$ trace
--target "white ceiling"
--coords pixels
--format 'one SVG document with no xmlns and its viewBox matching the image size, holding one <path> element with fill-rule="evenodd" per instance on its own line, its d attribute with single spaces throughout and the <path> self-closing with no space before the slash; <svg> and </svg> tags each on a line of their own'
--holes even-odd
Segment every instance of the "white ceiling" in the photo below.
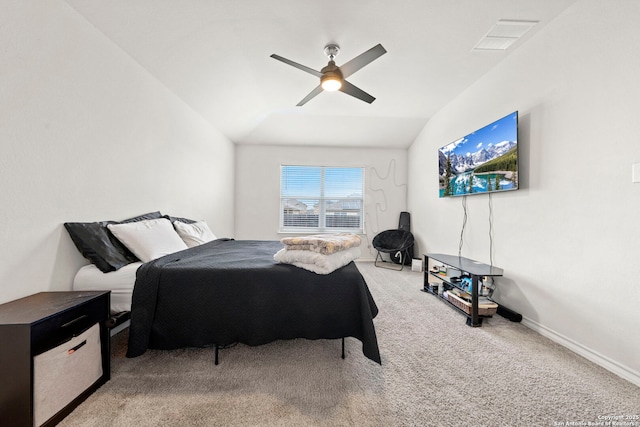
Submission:
<svg viewBox="0 0 640 427">
<path fill-rule="evenodd" d="M 352 0 L 348 1 L 270 0 L 64 0 L 75 10 L 186 103 L 236 144 L 316 145 L 362 147 L 408 147 L 432 115 L 530 38 L 576 0 Z M 322 49 L 329 43 L 339 44 L 341 51 L 335 62 L 340 65 L 381 42 L 388 52 L 347 79 L 378 99 L 369 104 L 340 92 L 324 92 L 301 107 L 294 106 L 319 83 L 316 77 L 271 58 L 273 53 L 318 70 L 328 63 Z M 506 51 L 473 51 L 474 47 L 499 19 L 540 21 L 533 29 Z"/>
</svg>

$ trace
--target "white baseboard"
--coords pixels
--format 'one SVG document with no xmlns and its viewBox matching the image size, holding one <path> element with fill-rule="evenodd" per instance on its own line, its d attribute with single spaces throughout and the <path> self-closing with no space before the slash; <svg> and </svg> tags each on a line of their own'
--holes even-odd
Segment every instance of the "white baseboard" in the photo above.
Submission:
<svg viewBox="0 0 640 427">
<path fill-rule="evenodd" d="M 616 362 L 605 356 L 576 342 L 569 338 L 533 320 L 523 317 L 522 322 L 525 326 L 578 354 L 592 362 L 604 368 L 635 385 L 640 387 L 640 373 Z"/>
</svg>

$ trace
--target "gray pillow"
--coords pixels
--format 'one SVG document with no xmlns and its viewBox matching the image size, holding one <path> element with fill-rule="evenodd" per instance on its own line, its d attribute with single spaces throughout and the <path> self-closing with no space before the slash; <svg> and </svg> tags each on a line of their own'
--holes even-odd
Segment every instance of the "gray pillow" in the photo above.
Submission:
<svg viewBox="0 0 640 427">
<path fill-rule="evenodd" d="M 103 221 L 87 223 L 73 222 L 67 222 L 64 225 L 72 240 L 82 255 L 104 272 L 108 272 L 117 270 L 122 267 L 138 260 L 108 229 L 107 225 L 111 224 L 128 223 L 149 219 L 154 219 L 161 218 L 162 214 L 157 211 L 138 216 L 121 221 Z"/>
</svg>

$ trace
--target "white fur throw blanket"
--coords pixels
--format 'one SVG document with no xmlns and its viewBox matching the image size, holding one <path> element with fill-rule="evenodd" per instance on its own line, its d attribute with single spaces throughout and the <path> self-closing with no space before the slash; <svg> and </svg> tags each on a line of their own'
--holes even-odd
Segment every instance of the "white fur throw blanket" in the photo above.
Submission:
<svg viewBox="0 0 640 427">
<path fill-rule="evenodd" d="M 358 246 L 354 247 L 326 255 L 309 250 L 291 250 L 284 248 L 279 251 L 274 255 L 274 259 L 281 263 L 291 264 L 304 269 L 320 274 L 328 274 L 339 268 L 348 264 L 359 257 L 361 253 Z"/>
<path fill-rule="evenodd" d="M 283 238 L 281 241 L 287 250 L 305 250 L 315 252 L 326 255 L 332 254 L 352 248 L 360 246 L 361 240 L 358 235 L 350 233 L 336 233 L 334 234 L 322 234 L 294 237 Z"/>
</svg>

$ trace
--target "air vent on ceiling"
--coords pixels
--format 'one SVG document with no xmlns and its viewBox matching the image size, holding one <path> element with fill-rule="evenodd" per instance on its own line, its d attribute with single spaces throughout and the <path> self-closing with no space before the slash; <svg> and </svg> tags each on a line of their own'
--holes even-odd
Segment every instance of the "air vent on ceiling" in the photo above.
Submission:
<svg viewBox="0 0 640 427">
<path fill-rule="evenodd" d="M 473 50 L 505 50 L 525 34 L 539 22 L 537 21 L 511 20 L 499 20 L 479 42 L 474 46 Z"/>
</svg>

